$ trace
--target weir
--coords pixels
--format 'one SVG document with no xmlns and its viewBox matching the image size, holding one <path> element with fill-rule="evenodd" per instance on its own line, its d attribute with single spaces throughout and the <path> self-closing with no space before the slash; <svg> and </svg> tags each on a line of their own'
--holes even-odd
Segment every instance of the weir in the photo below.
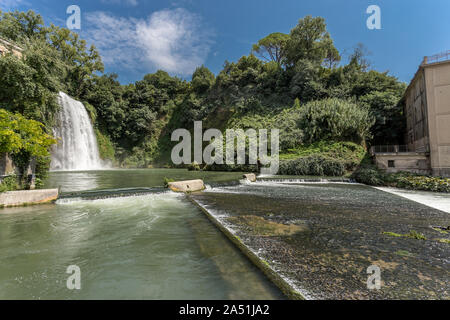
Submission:
<svg viewBox="0 0 450 320">
<path fill-rule="evenodd" d="M 94 130 L 89 116 L 83 104 L 78 101 L 73 99 L 63 92 L 60 92 L 58 98 L 61 109 L 58 115 L 57 125 L 54 129 L 54 136 L 59 140 L 57 145 L 53 148 L 52 152 L 51 171 L 76 171 L 95 170 L 102 169 L 102 163 L 99 154 L 97 142 Z"/>
</svg>

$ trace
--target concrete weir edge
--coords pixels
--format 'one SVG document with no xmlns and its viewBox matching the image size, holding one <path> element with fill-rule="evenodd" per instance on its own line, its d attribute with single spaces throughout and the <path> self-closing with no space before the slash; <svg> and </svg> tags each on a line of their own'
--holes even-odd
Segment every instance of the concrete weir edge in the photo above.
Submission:
<svg viewBox="0 0 450 320">
<path fill-rule="evenodd" d="M 0 208 L 15 207 L 36 205 L 43 204 L 51 203 L 57 200 L 59 195 L 59 189 L 41 189 L 39 190 L 10 191 L 8 192 L 0 193 Z"/>
<path fill-rule="evenodd" d="M 307 298 L 299 292 L 279 274 L 273 269 L 272 269 L 268 263 L 256 255 L 248 246 L 244 244 L 240 238 L 235 235 L 224 225 L 194 199 L 190 195 L 186 195 L 189 200 L 203 212 L 206 216 L 232 243 L 257 267 L 263 272 L 263 274 L 291 300 L 306 300 Z"/>
</svg>

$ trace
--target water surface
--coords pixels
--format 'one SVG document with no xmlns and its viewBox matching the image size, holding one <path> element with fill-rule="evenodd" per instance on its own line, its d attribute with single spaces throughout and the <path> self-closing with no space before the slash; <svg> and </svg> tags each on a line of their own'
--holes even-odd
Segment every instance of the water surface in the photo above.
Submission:
<svg viewBox="0 0 450 320">
<path fill-rule="evenodd" d="M 92 171 L 66 172 L 51 172 L 45 184 L 45 188 L 57 188 L 61 187 L 61 192 L 67 192 L 122 188 L 155 187 L 163 187 L 165 178 L 176 180 L 181 180 L 202 179 L 208 184 L 214 184 L 232 181 L 236 181 L 242 178 L 243 173 L 235 172 L 217 172 L 189 171 L 185 169 L 118 169 L 114 170 Z"/>
<path fill-rule="evenodd" d="M 282 295 L 206 218 L 202 212 L 182 195 L 168 192 L 140 196 L 94 200 L 64 199 L 53 205 L 0 209 L 0 299 L 283 299 Z M 184 170 L 117 170 L 79 173 L 52 173 L 48 185 L 60 185 L 66 191 L 105 188 L 118 188 L 161 185 L 162 176 L 189 178 L 207 176 L 211 181 L 225 179 L 225 175 L 219 177 L 214 173 L 190 173 Z M 72 264 L 81 268 L 81 290 L 68 290 L 66 286 L 66 268 Z"/>
</svg>

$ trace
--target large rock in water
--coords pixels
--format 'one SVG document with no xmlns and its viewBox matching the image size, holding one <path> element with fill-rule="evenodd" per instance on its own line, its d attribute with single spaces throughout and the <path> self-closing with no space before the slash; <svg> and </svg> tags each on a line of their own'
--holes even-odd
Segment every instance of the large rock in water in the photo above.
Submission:
<svg viewBox="0 0 450 320">
<path fill-rule="evenodd" d="M 192 192 L 201 191 L 205 189 L 205 186 L 203 181 L 199 179 L 199 180 L 180 181 L 176 182 L 169 182 L 168 185 L 171 190 L 175 192 L 186 192 L 184 193 Z"/>
<path fill-rule="evenodd" d="M 245 174 L 244 173 L 243 178 L 246 179 L 251 182 L 256 182 L 257 180 L 256 175 L 253 173 L 249 173 L 251 174 Z"/>
</svg>

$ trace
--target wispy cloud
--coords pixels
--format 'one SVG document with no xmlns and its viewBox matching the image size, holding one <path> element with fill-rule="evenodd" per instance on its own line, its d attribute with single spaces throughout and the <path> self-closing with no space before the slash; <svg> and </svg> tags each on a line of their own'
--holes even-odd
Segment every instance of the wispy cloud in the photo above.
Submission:
<svg viewBox="0 0 450 320">
<path fill-rule="evenodd" d="M 0 0 L 0 9 L 3 10 L 9 10 L 17 8 L 20 5 L 26 4 L 26 1 L 22 0 Z"/>
<path fill-rule="evenodd" d="M 141 19 L 117 17 L 105 12 L 90 13 L 86 15 L 87 24 L 83 35 L 99 49 L 106 64 L 127 66 L 133 68 L 145 66 L 155 69 L 162 69 L 173 74 L 182 75 L 190 75 L 196 67 L 204 63 L 210 51 L 212 34 L 205 28 L 199 16 L 181 8 L 171 10 L 167 9 L 155 12 L 146 19 Z"/>
<path fill-rule="evenodd" d="M 138 5 L 138 1 L 136 0 L 101 0 L 102 3 L 109 4 L 123 4 L 132 6 L 136 6 Z"/>
</svg>

